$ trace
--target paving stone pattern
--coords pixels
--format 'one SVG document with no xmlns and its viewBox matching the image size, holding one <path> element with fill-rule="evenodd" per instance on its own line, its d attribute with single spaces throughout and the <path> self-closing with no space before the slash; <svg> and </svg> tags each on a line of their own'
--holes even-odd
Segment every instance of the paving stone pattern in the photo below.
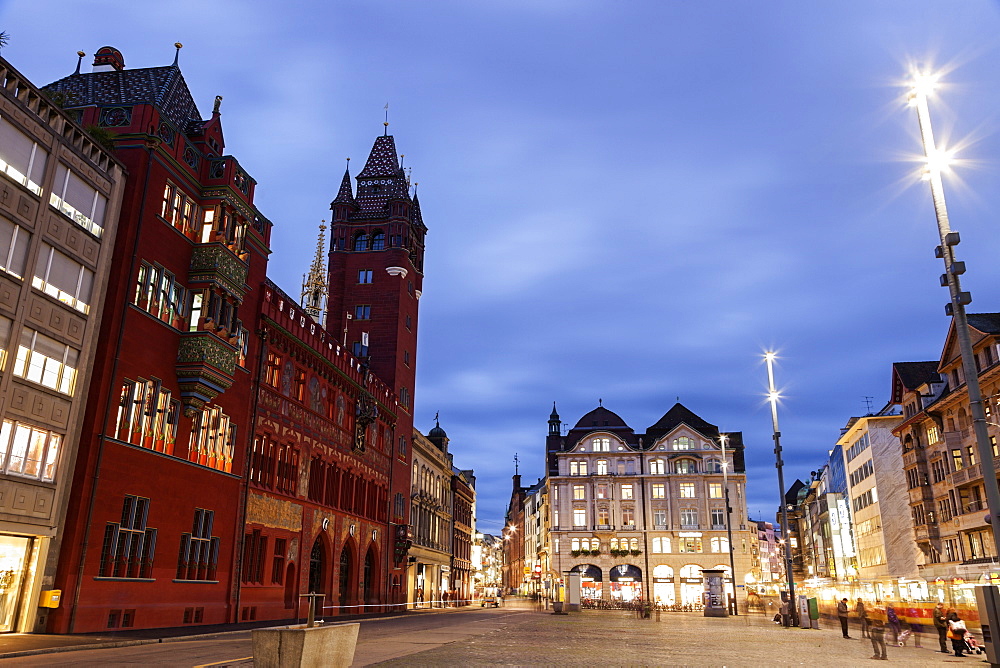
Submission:
<svg viewBox="0 0 1000 668">
<path fill-rule="evenodd" d="M 706 618 L 692 613 L 662 613 L 660 621 L 635 619 L 634 614 L 620 611 L 586 611 L 569 615 L 529 612 L 509 616 L 492 631 L 374 665 L 387 667 L 460 666 L 798 666 L 845 668 L 868 665 L 885 665 L 890 662 L 910 666 L 935 666 L 949 664 L 982 665 L 982 657 L 956 657 L 939 653 L 936 635 L 923 634 L 921 648 L 913 647 L 912 638 L 906 647 L 888 646 L 888 661 L 871 660 L 872 648 L 870 640 L 862 638 L 852 619 L 852 639 L 842 639 L 839 627 L 831 623 L 821 630 L 785 629 L 758 614 L 727 618 Z"/>
</svg>

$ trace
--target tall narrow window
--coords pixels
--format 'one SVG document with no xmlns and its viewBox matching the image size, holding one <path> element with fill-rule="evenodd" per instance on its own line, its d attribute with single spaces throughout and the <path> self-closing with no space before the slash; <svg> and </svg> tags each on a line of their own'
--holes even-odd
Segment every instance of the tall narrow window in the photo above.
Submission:
<svg viewBox="0 0 1000 668">
<path fill-rule="evenodd" d="M 149 499 L 130 495 L 125 495 L 120 522 L 108 522 L 106 526 L 99 570 L 100 576 L 105 577 L 140 579 L 150 579 L 155 551 L 157 529 L 147 527 Z"/>
<path fill-rule="evenodd" d="M 29 232 L 0 215 L 0 270 L 19 278 L 23 278 L 25 272 L 30 236 Z"/>
<path fill-rule="evenodd" d="M 35 274 L 32 283 L 34 287 L 54 297 L 60 301 L 83 313 L 89 313 L 94 273 L 76 261 L 47 244 L 43 243 L 36 262 Z"/>
<path fill-rule="evenodd" d="M 3 471 L 9 474 L 47 481 L 53 481 L 60 449 L 62 436 L 40 427 L 7 419 L 0 426 L 0 454 L 3 464 Z"/>
<path fill-rule="evenodd" d="M 211 535 L 214 521 L 214 511 L 197 508 L 194 513 L 193 523 L 191 532 L 182 534 L 179 554 L 177 576 L 177 580 L 215 581 L 219 549 L 219 538 Z"/>
</svg>

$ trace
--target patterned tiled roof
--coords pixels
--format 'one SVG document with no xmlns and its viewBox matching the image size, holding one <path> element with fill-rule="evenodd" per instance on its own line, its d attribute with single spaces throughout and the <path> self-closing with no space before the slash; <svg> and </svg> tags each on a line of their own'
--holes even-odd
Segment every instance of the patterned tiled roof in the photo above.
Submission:
<svg viewBox="0 0 1000 668">
<path fill-rule="evenodd" d="M 358 185 L 356 198 L 361 214 L 379 214 L 383 212 L 391 199 L 409 199 L 409 187 L 408 180 L 399 163 L 393 136 L 385 135 L 377 137 L 365 166 L 357 176 Z"/>
<path fill-rule="evenodd" d="M 333 201 L 332 204 L 344 203 L 356 205 L 351 182 L 350 179 L 349 169 L 345 169 L 345 171 L 340 188 L 336 197 Z"/>
<path fill-rule="evenodd" d="M 179 68 L 175 65 L 159 67 L 74 74 L 44 86 L 42 90 L 72 93 L 75 97 L 70 106 L 150 104 L 156 106 L 166 118 L 185 131 L 192 129 L 203 121 Z"/>
</svg>

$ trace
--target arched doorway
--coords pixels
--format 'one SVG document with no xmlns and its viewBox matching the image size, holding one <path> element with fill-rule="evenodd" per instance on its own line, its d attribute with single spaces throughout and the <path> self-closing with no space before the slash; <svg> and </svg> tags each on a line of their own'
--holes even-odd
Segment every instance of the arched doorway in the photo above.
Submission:
<svg viewBox="0 0 1000 668">
<path fill-rule="evenodd" d="M 350 596 L 350 580 L 351 562 L 350 543 L 344 545 L 340 555 L 339 582 L 339 605 L 343 608 L 349 604 Z"/>
<path fill-rule="evenodd" d="M 294 563 L 289 563 L 285 575 L 285 586 L 284 599 L 285 608 L 291 609 L 295 607 L 296 599 L 296 569 Z"/>
<path fill-rule="evenodd" d="M 318 536 L 311 550 L 309 568 L 308 593 L 324 593 L 324 588 L 325 551 L 321 535 Z"/>
<path fill-rule="evenodd" d="M 676 601 L 675 596 L 674 575 L 674 571 L 672 567 L 668 565 L 656 565 L 653 570 L 653 594 L 654 602 L 665 605 L 673 605 Z"/>
<path fill-rule="evenodd" d="M 603 577 L 601 569 L 595 565 L 585 564 L 580 564 L 570 569 L 581 573 L 581 599 L 598 599 L 602 598 Z"/>
<path fill-rule="evenodd" d="M 612 599 L 628 602 L 642 598 L 642 571 L 638 567 L 628 564 L 621 564 L 612 568 L 610 573 L 611 595 Z"/>
<path fill-rule="evenodd" d="M 369 548 L 365 557 L 363 575 L 363 595 L 364 599 L 363 603 L 367 605 L 375 602 L 373 594 L 373 586 L 376 567 L 376 560 L 373 548 Z"/>
</svg>

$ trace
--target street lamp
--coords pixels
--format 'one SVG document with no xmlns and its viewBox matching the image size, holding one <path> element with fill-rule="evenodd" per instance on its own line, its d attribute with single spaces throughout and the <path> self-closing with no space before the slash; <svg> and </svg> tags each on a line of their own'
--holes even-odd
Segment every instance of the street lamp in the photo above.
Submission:
<svg viewBox="0 0 1000 668">
<path fill-rule="evenodd" d="M 728 547 L 729 549 L 730 570 L 733 586 L 733 614 L 738 615 L 737 595 L 736 585 L 737 581 L 735 567 L 731 523 L 731 515 L 732 509 L 730 503 L 730 496 L 728 484 L 728 474 L 727 474 L 729 463 L 726 452 L 726 445 L 728 438 L 728 434 L 721 434 L 719 436 L 722 452 L 722 468 L 724 483 L 724 489 L 726 509 L 726 523 Z"/>
<path fill-rule="evenodd" d="M 929 182 L 938 230 L 940 243 L 935 250 L 936 257 L 944 259 L 945 271 L 940 280 L 941 285 L 949 288 L 950 300 L 945 309 L 947 315 L 952 315 L 960 350 L 978 452 L 984 465 L 984 484 L 996 555 L 1000 554 L 1000 491 L 994 467 L 990 466 L 992 473 L 986 471 L 985 464 L 993 461 L 992 445 L 989 438 L 973 348 L 969 334 L 965 306 L 971 302 L 971 293 L 961 291 L 960 276 L 966 269 L 965 264 L 956 260 L 954 248 L 960 241 L 959 233 L 951 231 L 943 189 L 942 174 L 952 161 L 951 154 L 936 147 L 929 112 L 928 97 L 937 86 L 937 77 L 921 72 L 914 72 L 908 99 L 910 105 L 916 109 L 926 163 L 922 176 Z"/>
<path fill-rule="evenodd" d="M 790 624 L 796 625 L 796 610 L 794 592 L 794 580 L 792 570 L 792 560 L 790 534 L 785 496 L 785 488 L 783 476 L 783 462 L 781 456 L 780 434 L 777 410 L 777 401 L 780 396 L 775 387 L 773 368 L 773 364 L 776 354 L 770 351 L 765 353 L 764 358 L 766 362 L 768 379 L 768 399 L 770 403 L 773 430 L 774 450 L 778 480 L 782 525 L 787 540 L 783 540 L 785 556 L 785 567 L 789 596 L 788 607 L 789 613 L 788 617 Z"/>
</svg>

